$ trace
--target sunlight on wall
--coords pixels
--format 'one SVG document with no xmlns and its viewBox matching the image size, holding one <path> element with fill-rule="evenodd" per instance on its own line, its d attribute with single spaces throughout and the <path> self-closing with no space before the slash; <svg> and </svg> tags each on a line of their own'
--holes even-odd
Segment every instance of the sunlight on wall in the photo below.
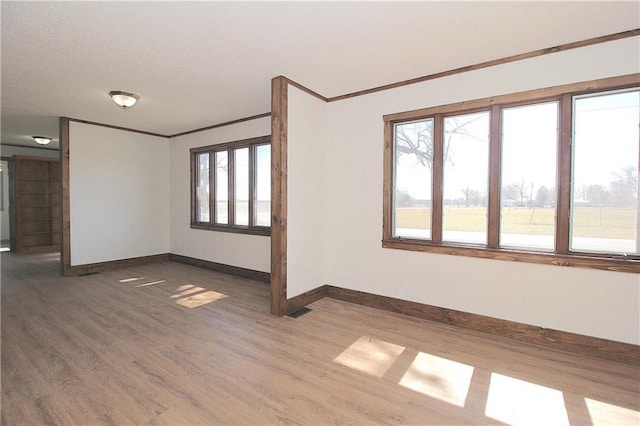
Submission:
<svg viewBox="0 0 640 426">
<path fill-rule="evenodd" d="M 584 398 L 586 404 L 590 415 L 593 426 L 608 425 L 640 425 L 640 412 L 630 409 L 587 398 Z"/>
<path fill-rule="evenodd" d="M 338 356 L 334 360 L 334 362 L 365 373 L 375 377 L 382 378 L 389 368 L 393 365 L 400 354 L 404 351 L 404 347 L 367 337 L 361 337 Z"/>
<path fill-rule="evenodd" d="M 399 385 L 437 399 L 460 407 L 464 407 L 468 391 L 471 383 L 474 367 L 464 364 L 421 352 L 419 352 L 413 362 L 400 381 Z"/>
<path fill-rule="evenodd" d="M 563 395 L 561 391 L 532 383 L 492 372 L 485 415 L 496 420 L 510 424 L 525 425 L 569 425 L 568 415 L 565 407 Z"/>
</svg>

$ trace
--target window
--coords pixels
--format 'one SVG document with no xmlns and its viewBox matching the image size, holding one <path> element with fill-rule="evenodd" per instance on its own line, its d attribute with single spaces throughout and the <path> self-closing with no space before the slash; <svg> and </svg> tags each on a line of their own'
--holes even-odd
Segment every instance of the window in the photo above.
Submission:
<svg viewBox="0 0 640 426">
<path fill-rule="evenodd" d="M 270 235 L 271 181 L 270 136 L 257 138 L 191 149 L 192 179 L 191 191 L 192 201 L 191 228 L 206 229 L 220 231 Z"/>
<path fill-rule="evenodd" d="M 558 101 L 513 107 L 502 109 L 502 120 L 500 214 L 500 245 L 504 247 L 527 248 L 548 251 L 554 251 L 555 232 L 558 131 Z"/>
<path fill-rule="evenodd" d="M 638 223 L 638 190 L 639 128 L 638 124 L 640 92 L 636 90 L 606 93 L 593 96 L 589 95 L 574 97 L 573 104 L 574 113 L 573 180 L 571 203 L 571 232 L 570 247 L 571 251 L 606 252 L 625 254 L 639 254 Z"/>
<path fill-rule="evenodd" d="M 383 247 L 443 253 L 640 272 L 640 240 L 638 188 L 638 172 L 640 160 L 640 90 L 637 76 L 627 76 L 490 98 L 385 116 L 385 182 Z"/>
<path fill-rule="evenodd" d="M 395 220 L 394 235 L 400 237 L 427 239 L 431 238 L 432 175 L 433 139 L 433 118 L 409 123 L 396 124 L 395 129 L 396 153 L 395 168 L 395 189 L 394 194 Z"/>
<path fill-rule="evenodd" d="M 489 111 L 478 113 L 444 117 L 443 160 L 444 165 L 443 188 L 443 241 L 452 242 L 487 244 L 487 204 L 489 144 Z"/>
<path fill-rule="evenodd" d="M 209 200 L 210 196 L 209 185 L 210 180 L 209 177 L 209 153 L 196 154 L 196 162 L 197 166 L 196 175 L 197 173 L 195 190 L 196 196 L 196 217 L 198 222 L 209 222 L 210 218 L 210 205 Z"/>
</svg>

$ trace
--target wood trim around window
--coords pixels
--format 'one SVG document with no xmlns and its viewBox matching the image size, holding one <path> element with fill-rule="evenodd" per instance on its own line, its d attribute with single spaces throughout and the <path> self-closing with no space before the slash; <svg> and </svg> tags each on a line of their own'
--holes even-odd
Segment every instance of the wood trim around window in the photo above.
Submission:
<svg viewBox="0 0 640 426">
<path fill-rule="evenodd" d="M 623 76 L 539 89 L 517 93 L 398 113 L 384 116 L 384 127 L 383 230 L 382 247 L 398 249 L 514 261 L 520 261 L 561 266 L 574 266 L 624 272 L 640 273 L 640 256 L 631 256 L 569 252 L 569 210 L 571 171 L 571 121 L 572 97 L 576 95 L 636 87 L 640 84 L 640 73 Z M 434 181 L 432 233 L 432 240 L 416 240 L 409 238 L 393 237 L 393 202 L 394 154 L 393 125 L 401 122 L 434 117 L 434 130 L 442 116 L 471 112 L 480 109 L 492 109 L 490 152 L 489 190 L 488 195 L 489 214 L 488 245 L 482 246 L 448 243 L 441 242 L 439 229 L 441 209 L 441 200 L 442 182 L 436 178 L 442 174 L 437 165 L 442 161 L 434 161 Z M 560 127 L 558 135 L 558 189 L 555 252 L 541 252 L 523 249 L 502 248 L 498 246 L 499 230 L 500 152 L 499 117 L 495 117 L 501 108 L 522 104 L 533 104 L 551 100 L 559 102 Z M 434 151 L 438 150 L 434 140 Z M 434 139 L 439 135 L 434 131 Z"/>
<path fill-rule="evenodd" d="M 249 153 L 249 194 L 251 198 L 255 183 L 251 183 L 252 169 L 256 166 L 252 161 L 255 157 L 251 154 L 255 146 L 270 144 L 272 136 L 264 136 L 194 148 L 190 148 L 190 192 L 191 196 L 190 211 L 190 227 L 194 229 L 267 236 L 271 236 L 271 229 L 266 226 L 255 226 L 251 218 L 253 212 L 249 210 L 249 225 L 235 225 L 235 149 L 247 148 Z M 215 223 L 217 205 L 215 201 L 217 189 L 215 178 L 216 168 L 216 152 L 227 151 L 228 159 L 228 219 L 227 224 L 221 224 Z M 209 212 L 209 222 L 200 222 L 196 220 L 197 215 L 196 206 L 196 184 L 198 179 L 197 172 L 198 165 L 196 159 L 198 155 L 203 153 L 209 153 Z M 252 204 L 250 199 L 248 204 Z"/>
</svg>

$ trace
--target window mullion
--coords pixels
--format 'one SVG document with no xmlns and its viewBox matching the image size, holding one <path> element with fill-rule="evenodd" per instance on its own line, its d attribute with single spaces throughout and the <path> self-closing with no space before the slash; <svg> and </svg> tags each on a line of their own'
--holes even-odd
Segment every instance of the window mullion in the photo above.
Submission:
<svg viewBox="0 0 640 426">
<path fill-rule="evenodd" d="M 560 140 L 558 145 L 557 192 L 557 203 L 556 232 L 555 251 L 559 254 L 567 254 L 569 250 L 569 235 L 571 184 L 571 159 L 572 107 L 572 95 L 566 94 L 560 99 L 559 122 L 560 129 L 559 134 Z"/>
<path fill-rule="evenodd" d="M 491 109 L 489 144 L 489 171 L 488 194 L 488 227 L 487 244 L 489 248 L 499 248 L 500 221 L 501 207 L 500 209 L 501 171 L 501 144 L 502 140 L 501 119 L 501 110 L 498 105 L 494 105 Z"/>
<path fill-rule="evenodd" d="M 256 145 L 249 145 L 249 149 L 248 153 L 249 159 L 249 186 L 248 209 L 248 224 L 249 228 L 253 228 L 255 225 L 255 203 L 256 197 L 255 192 L 256 184 L 256 158 L 255 153 L 256 149 Z"/>
<path fill-rule="evenodd" d="M 432 179 L 432 224 L 431 237 L 433 242 L 438 243 L 442 242 L 443 206 L 443 167 L 444 163 L 443 152 L 444 135 L 443 126 L 443 114 L 437 114 L 434 118 L 433 152 L 432 159 L 433 168 L 432 169 L 433 174 Z"/>
<path fill-rule="evenodd" d="M 216 203 L 217 195 L 215 175 L 217 169 L 216 164 L 216 157 L 214 151 L 210 151 L 209 154 L 209 209 L 210 213 L 209 218 L 209 223 L 213 225 L 216 221 Z"/>
<path fill-rule="evenodd" d="M 228 149 L 228 168 L 227 172 L 228 190 L 228 227 L 235 227 L 235 159 L 235 149 Z"/>
<path fill-rule="evenodd" d="M 198 170 L 197 157 L 198 153 L 191 153 L 191 171 L 190 175 L 191 185 L 191 201 L 190 205 L 191 217 L 191 223 L 197 222 L 197 176 Z"/>
</svg>

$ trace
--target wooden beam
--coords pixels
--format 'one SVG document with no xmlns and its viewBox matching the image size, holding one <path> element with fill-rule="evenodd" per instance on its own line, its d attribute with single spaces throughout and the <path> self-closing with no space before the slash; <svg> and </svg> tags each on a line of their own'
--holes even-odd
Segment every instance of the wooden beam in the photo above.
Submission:
<svg viewBox="0 0 640 426">
<path fill-rule="evenodd" d="M 287 314 L 287 136 L 288 124 L 287 119 L 288 87 L 288 80 L 282 76 L 272 79 L 272 120 L 271 167 L 272 175 L 271 194 L 272 198 L 271 211 L 272 215 L 271 222 L 271 314 L 281 316 Z"/>
<path fill-rule="evenodd" d="M 59 120 L 59 134 L 61 175 L 62 189 L 61 194 L 62 198 L 61 203 L 61 275 L 66 276 L 71 275 L 71 251 L 70 228 L 70 183 L 69 164 L 70 156 L 69 141 L 69 125 L 70 119 L 62 117 Z"/>
</svg>

